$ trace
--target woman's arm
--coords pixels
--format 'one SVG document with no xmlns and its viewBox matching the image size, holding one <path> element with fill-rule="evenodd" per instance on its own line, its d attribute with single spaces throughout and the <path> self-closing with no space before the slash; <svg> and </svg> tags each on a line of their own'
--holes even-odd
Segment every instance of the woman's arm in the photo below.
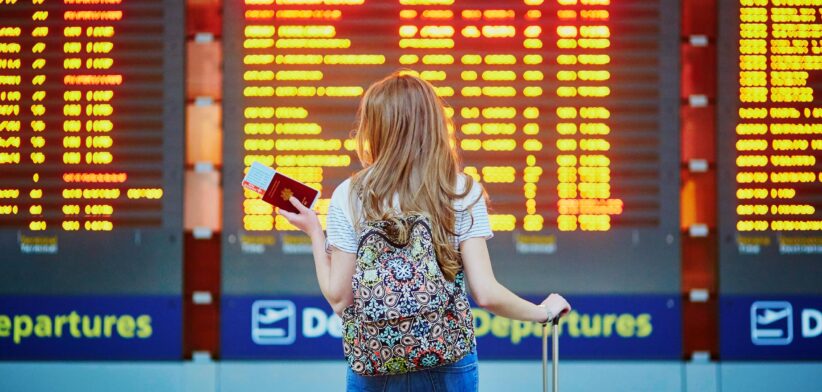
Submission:
<svg viewBox="0 0 822 392">
<path fill-rule="evenodd" d="M 570 306 L 566 300 L 557 294 L 550 294 L 539 306 L 521 298 L 496 281 L 492 268 L 485 239 L 480 237 L 474 237 L 461 242 L 460 247 L 463 264 L 472 296 L 479 305 L 500 316 L 524 321 L 547 322 L 548 312 L 555 316 L 570 312 Z"/>
<path fill-rule="evenodd" d="M 356 255 L 333 248 L 331 256 L 331 266 L 329 274 L 329 281 L 328 286 L 329 296 L 326 297 L 336 314 L 341 315 L 344 309 L 353 303 L 354 298 L 352 284 L 353 276 L 355 272 L 356 264 Z"/>
<path fill-rule="evenodd" d="M 325 235 L 315 212 L 302 205 L 297 199 L 292 197 L 290 201 L 300 213 L 293 213 L 279 209 L 278 213 L 282 215 L 292 224 L 310 236 L 312 244 L 312 250 L 317 278 L 322 293 L 336 314 L 341 314 L 344 309 L 353 302 L 352 280 L 356 264 L 356 255 L 334 248 L 330 256 L 325 250 Z"/>
</svg>

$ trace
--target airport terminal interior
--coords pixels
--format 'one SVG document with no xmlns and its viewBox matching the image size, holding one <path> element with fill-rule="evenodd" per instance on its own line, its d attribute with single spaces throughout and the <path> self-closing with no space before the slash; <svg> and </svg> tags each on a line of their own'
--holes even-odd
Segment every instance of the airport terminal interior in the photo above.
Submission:
<svg viewBox="0 0 822 392">
<path fill-rule="evenodd" d="M 324 228 L 334 188 L 363 168 L 357 149 L 357 108 L 368 86 L 395 71 L 430 81 L 445 104 L 451 146 L 460 154 L 460 169 L 486 190 L 492 236 L 487 244 L 496 279 L 522 297 L 539 304 L 549 293 L 561 293 L 574 308 L 558 324 L 558 385 L 563 391 L 676 392 L 822 392 L 822 106 L 815 89 L 822 86 L 822 0 L 0 0 L 0 391 L 119 392 L 345 391 L 347 364 L 343 349 L 343 324 L 319 290 L 310 239 L 242 181 L 254 162 L 319 191 L 313 208 Z M 537 391 L 543 386 L 543 325 L 499 316 L 471 301 L 481 391 Z"/>
</svg>

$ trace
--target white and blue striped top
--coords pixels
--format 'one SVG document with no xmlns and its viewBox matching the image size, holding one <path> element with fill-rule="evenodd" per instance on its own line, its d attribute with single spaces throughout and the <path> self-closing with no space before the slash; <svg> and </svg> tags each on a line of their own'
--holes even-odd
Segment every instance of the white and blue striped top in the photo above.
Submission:
<svg viewBox="0 0 822 392">
<path fill-rule="evenodd" d="M 333 193 L 329 205 L 326 228 L 327 234 L 326 250 L 330 251 L 331 246 L 348 253 L 356 253 L 358 236 L 354 228 L 353 220 L 349 205 L 350 179 L 347 179 L 338 186 Z M 490 226 L 486 203 L 482 195 L 482 187 L 475 181 L 471 191 L 464 199 L 456 201 L 457 214 L 456 219 L 456 231 L 457 235 L 454 239 L 454 244 L 457 248 L 461 242 L 470 238 L 479 237 L 489 239 L 494 236 Z M 480 200 L 468 211 L 465 207 L 478 198 Z M 460 186 L 465 186 L 464 176 L 460 176 Z"/>
</svg>

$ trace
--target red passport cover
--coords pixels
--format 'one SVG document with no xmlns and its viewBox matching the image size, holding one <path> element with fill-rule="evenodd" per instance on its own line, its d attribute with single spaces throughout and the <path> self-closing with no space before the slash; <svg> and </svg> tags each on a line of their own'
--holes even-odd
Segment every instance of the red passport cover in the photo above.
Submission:
<svg viewBox="0 0 822 392">
<path fill-rule="evenodd" d="M 272 179 L 268 187 L 262 195 L 263 200 L 277 207 L 290 212 L 298 213 L 299 211 L 290 203 L 289 198 L 292 196 L 296 197 L 306 207 L 311 208 L 318 195 L 318 191 L 304 184 L 277 172 Z"/>
</svg>

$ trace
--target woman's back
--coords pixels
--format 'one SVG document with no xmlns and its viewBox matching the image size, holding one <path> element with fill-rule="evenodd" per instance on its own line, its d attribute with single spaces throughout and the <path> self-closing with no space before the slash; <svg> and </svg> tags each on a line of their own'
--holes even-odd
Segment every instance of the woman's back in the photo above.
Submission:
<svg viewBox="0 0 822 392">
<path fill-rule="evenodd" d="M 300 213 L 279 212 L 310 236 L 320 290 L 336 312 L 344 318 L 344 350 L 349 363 L 348 390 L 428 390 L 477 391 L 476 353 L 472 319 L 466 293 L 467 282 L 476 303 L 501 316 L 522 320 L 545 322 L 571 309 L 565 300 L 553 294 L 539 305 L 525 301 L 497 282 L 493 273 L 485 240 L 492 236 L 482 188 L 462 173 L 454 145 L 453 126 L 433 86 L 419 78 L 402 73 L 395 73 L 375 83 L 365 92 L 360 106 L 356 133 L 357 151 L 363 168 L 335 189 L 330 202 L 326 221 L 327 239 L 314 212 L 291 200 Z"/>
<path fill-rule="evenodd" d="M 426 215 L 400 210 L 398 196 L 394 198 L 392 216 L 402 217 L 398 220 L 368 221 L 357 212 L 360 201 L 356 193 L 352 192 L 350 179 L 336 188 L 330 202 L 327 220 L 327 247 L 356 254 L 356 269 L 353 276 L 354 301 L 342 314 L 344 333 L 344 351 L 353 372 L 368 376 L 393 374 L 429 369 L 462 361 L 464 357 L 474 354 L 475 344 L 473 321 L 467 296 L 463 271 L 461 266 L 452 280 L 446 279 L 438 266 L 431 233 L 431 223 Z M 484 202 L 476 202 L 483 197 L 479 186 L 469 184 L 466 176 L 460 176 L 458 187 L 474 186 L 465 198 L 453 201 L 457 212 L 455 234 L 451 240 L 453 246 L 470 237 L 492 237 Z M 450 373 L 438 373 L 427 378 L 418 375 L 405 381 L 437 379 L 448 385 Z M 404 230 L 387 230 L 397 224 L 405 225 Z M 356 380 L 356 374 L 348 378 Z M 461 367 L 470 366 L 464 362 Z"/>
</svg>

